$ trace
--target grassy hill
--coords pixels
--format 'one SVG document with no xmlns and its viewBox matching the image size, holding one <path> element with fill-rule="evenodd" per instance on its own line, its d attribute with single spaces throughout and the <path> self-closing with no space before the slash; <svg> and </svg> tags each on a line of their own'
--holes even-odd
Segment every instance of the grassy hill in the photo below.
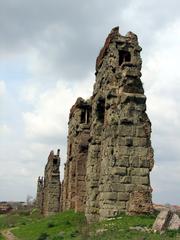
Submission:
<svg viewBox="0 0 180 240">
<path fill-rule="evenodd" d="M 44 218 L 35 211 L 29 215 L 27 214 L 12 214 L 8 215 L 0 216 L 0 229 L 11 228 L 14 235 L 18 237 L 21 240 L 68 240 L 72 239 L 77 240 L 121 240 L 127 240 L 131 239 L 138 240 L 152 240 L 150 239 L 159 240 L 180 239 L 180 233 L 173 231 L 169 231 L 161 235 L 157 233 L 156 234 L 151 232 L 147 229 L 150 229 L 155 219 L 155 216 L 130 216 L 122 215 L 114 219 L 103 221 L 99 223 L 88 225 L 86 222 L 84 214 L 80 213 L 75 213 L 72 211 L 67 211 L 50 217 Z M 0 237 L 0 240 L 4 239 Z"/>
</svg>

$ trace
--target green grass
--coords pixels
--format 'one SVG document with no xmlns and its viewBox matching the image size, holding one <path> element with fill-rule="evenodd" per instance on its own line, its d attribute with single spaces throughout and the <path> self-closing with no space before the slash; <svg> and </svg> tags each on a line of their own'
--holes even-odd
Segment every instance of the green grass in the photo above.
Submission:
<svg viewBox="0 0 180 240">
<path fill-rule="evenodd" d="M 31 212 L 33 213 L 26 212 L 12 213 L 5 215 L 0 215 L 0 229 L 16 227 L 19 226 L 31 223 L 37 220 L 37 219 L 41 219 L 43 217 L 36 211 Z"/>
<path fill-rule="evenodd" d="M 84 214 L 80 213 L 75 213 L 72 211 L 68 211 L 52 216 L 45 218 L 33 214 L 28 216 L 18 215 L 20 216 L 15 215 L 7 216 L 0 217 L 0 227 L 3 228 L 7 227 L 9 223 L 14 222 L 14 226 L 15 228 L 11 231 L 21 240 L 69 240 L 73 239 L 78 240 L 129 240 L 165 240 L 180 239 L 180 231 L 168 231 L 164 234 L 161 235 L 159 234 L 145 232 L 141 232 L 136 230 L 131 230 L 128 228 L 138 226 L 142 227 L 151 228 L 156 216 L 151 215 L 149 216 L 130 216 L 122 215 L 116 218 L 117 219 L 103 221 L 99 223 L 88 225 L 85 219 Z M 0 240 L 2 240 L 1 236 Z"/>
<path fill-rule="evenodd" d="M 33 223 L 22 226 L 13 230 L 12 232 L 19 238 L 23 240 L 39 240 L 41 235 L 43 240 L 46 239 L 45 235 L 49 236 L 48 240 L 54 239 L 52 240 L 67 239 L 77 239 L 80 230 L 85 223 L 85 219 L 84 214 L 79 213 L 75 213 L 72 211 L 67 211 L 60 214 L 55 215 L 50 217 L 44 218 L 38 221 L 34 221 Z M 44 235 L 44 239 L 43 238 Z"/>
<path fill-rule="evenodd" d="M 91 240 L 107 240 L 111 239 L 116 240 L 127 240 L 131 239 L 136 240 L 161 240 L 180 239 L 180 235 L 178 235 L 178 231 L 169 231 L 164 234 L 160 235 L 159 233 L 146 232 L 142 232 L 135 230 L 131 230 L 128 228 L 133 227 L 145 227 L 149 229 L 151 228 L 154 222 L 156 217 L 154 216 L 130 216 L 122 215 L 121 218 L 118 218 L 114 220 L 108 221 L 104 221 L 94 226 L 94 230 L 92 234 L 88 239 Z M 101 229 L 108 230 L 101 233 L 97 234 L 97 229 Z"/>
<path fill-rule="evenodd" d="M 5 240 L 3 236 L 0 234 L 0 240 Z"/>
</svg>

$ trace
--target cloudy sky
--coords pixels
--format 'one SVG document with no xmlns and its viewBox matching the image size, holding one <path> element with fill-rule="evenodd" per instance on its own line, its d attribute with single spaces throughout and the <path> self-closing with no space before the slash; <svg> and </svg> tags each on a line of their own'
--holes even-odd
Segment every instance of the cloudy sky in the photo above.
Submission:
<svg viewBox="0 0 180 240">
<path fill-rule="evenodd" d="M 131 30 L 138 35 L 140 44 L 143 48 L 142 55 L 143 61 L 142 78 L 147 98 L 147 110 L 152 123 L 152 141 L 155 152 L 155 166 L 151 175 L 151 180 L 153 188 L 153 200 L 158 203 L 180 204 L 180 126 L 179 122 L 180 116 L 180 73 L 179 69 L 180 43 L 180 0 L 153 0 L 149 1 L 143 0 L 110 0 L 50 0 L 0 0 L 0 200 L 25 200 L 27 195 L 35 196 L 36 186 L 36 178 L 42 174 L 50 150 L 60 147 L 61 151 L 62 164 L 61 171 L 66 158 L 66 143 L 68 115 L 70 107 L 79 95 L 85 98 L 91 95 L 94 82 L 95 61 L 107 35 L 114 26 L 119 26 L 122 35 Z"/>
</svg>

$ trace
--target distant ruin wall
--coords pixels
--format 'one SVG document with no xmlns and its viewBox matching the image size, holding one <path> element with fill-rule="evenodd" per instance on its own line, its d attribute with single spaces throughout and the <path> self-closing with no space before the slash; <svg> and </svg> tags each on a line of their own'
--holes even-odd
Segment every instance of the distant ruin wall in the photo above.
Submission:
<svg viewBox="0 0 180 240">
<path fill-rule="evenodd" d="M 64 177 L 63 196 L 63 210 L 71 209 L 75 209 L 77 211 L 85 211 L 86 195 L 86 186 L 85 182 L 86 170 L 86 163 L 87 159 L 90 130 L 91 116 L 91 106 L 89 102 L 85 101 L 81 98 L 78 98 L 75 104 L 72 108 L 70 112 L 69 123 L 68 142 L 67 161 L 65 167 Z"/>
<path fill-rule="evenodd" d="M 45 168 L 44 177 L 44 194 L 43 213 L 45 215 L 50 215 L 54 213 L 59 212 L 60 208 L 60 203 L 59 205 L 60 199 L 60 174 L 59 170 L 60 164 L 59 149 L 56 156 L 52 150 L 50 153 L 49 158 L 48 156 L 48 161 Z"/>
<path fill-rule="evenodd" d="M 59 149 L 57 153 L 56 156 L 52 150 L 50 153 L 48 159 L 48 161 L 45 167 L 44 175 L 44 179 L 39 177 L 38 180 L 37 194 L 36 201 L 36 205 L 45 216 L 51 215 L 60 211 L 60 201 L 61 189 L 60 178 L 60 174 L 59 170 L 60 164 Z"/>
</svg>

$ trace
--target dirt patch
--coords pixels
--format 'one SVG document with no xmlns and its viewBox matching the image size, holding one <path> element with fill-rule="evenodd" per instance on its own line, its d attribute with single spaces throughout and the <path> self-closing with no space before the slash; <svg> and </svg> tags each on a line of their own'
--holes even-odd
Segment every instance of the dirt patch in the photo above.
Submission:
<svg viewBox="0 0 180 240">
<path fill-rule="evenodd" d="M 16 238 L 10 230 L 11 229 L 5 229 L 7 230 L 2 230 L 1 233 L 5 238 L 7 240 L 18 240 L 18 238 Z"/>
</svg>

